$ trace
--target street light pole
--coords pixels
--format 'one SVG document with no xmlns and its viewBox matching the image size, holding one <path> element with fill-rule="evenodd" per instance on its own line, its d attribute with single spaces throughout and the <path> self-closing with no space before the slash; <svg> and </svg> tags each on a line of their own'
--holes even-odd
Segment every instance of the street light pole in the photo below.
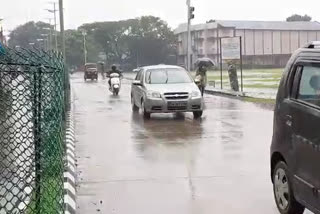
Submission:
<svg viewBox="0 0 320 214">
<path fill-rule="evenodd" d="M 59 7 L 60 23 L 60 27 L 61 43 L 61 51 L 63 55 L 64 61 L 66 61 L 65 44 L 65 38 L 64 25 L 64 21 L 63 4 L 63 0 L 59 0 Z"/>
<path fill-rule="evenodd" d="M 191 20 L 195 18 L 194 11 L 195 11 L 195 7 L 192 7 L 191 4 L 191 0 L 187 0 L 188 16 L 187 36 L 187 68 L 189 72 L 191 69 Z"/>
<path fill-rule="evenodd" d="M 56 3 L 55 2 L 53 3 L 54 7 L 54 27 L 55 41 L 55 46 L 56 50 L 58 50 L 58 46 L 57 35 L 57 27 L 56 12 L 57 12 L 56 7 Z"/>
<path fill-rule="evenodd" d="M 57 32 L 57 20 L 56 13 L 58 10 L 56 8 L 56 2 L 51 3 L 53 4 L 53 10 L 51 9 L 46 9 L 46 11 L 50 12 L 48 13 L 53 13 L 54 17 L 54 29 L 55 45 L 55 49 L 58 50 L 58 42 L 57 35 L 58 37 Z"/>
<path fill-rule="evenodd" d="M 86 36 L 87 34 L 85 30 L 83 30 L 82 33 L 83 37 L 83 41 L 84 55 L 84 64 L 88 63 L 87 62 L 87 55 L 86 40 Z"/>
</svg>

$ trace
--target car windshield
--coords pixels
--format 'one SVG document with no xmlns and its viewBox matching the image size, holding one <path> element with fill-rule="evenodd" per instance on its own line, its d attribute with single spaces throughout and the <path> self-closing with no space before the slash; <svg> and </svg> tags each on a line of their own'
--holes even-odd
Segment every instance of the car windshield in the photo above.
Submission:
<svg viewBox="0 0 320 214">
<path fill-rule="evenodd" d="M 191 77 L 188 74 L 184 69 L 172 68 L 168 69 L 156 69 L 148 70 L 146 74 L 146 83 L 149 84 L 172 84 L 187 83 L 191 83 L 192 81 Z"/>
<path fill-rule="evenodd" d="M 96 69 L 97 67 L 97 65 L 95 64 L 88 64 L 84 67 L 86 67 L 86 69 Z"/>
</svg>

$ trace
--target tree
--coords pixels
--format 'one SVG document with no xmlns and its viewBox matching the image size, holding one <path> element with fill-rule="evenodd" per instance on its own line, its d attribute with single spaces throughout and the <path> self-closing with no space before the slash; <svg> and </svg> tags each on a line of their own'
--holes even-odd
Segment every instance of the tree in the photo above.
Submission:
<svg viewBox="0 0 320 214">
<path fill-rule="evenodd" d="M 9 36 L 10 38 L 8 42 L 10 47 L 14 47 L 18 46 L 26 48 L 31 47 L 29 46 L 34 45 L 39 48 L 43 48 L 44 46 L 44 40 L 47 39 L 50 31 L 48 28 L 54 28 L 50 24 L 42 22 L 36 22 L 32 21 L 20 26 L 19 26 L 12 31 Z"/>
<path fill-rule="evenodd" d="M 295 14 L 291 16 L 286 19 L 287 22 L 292 22 L 301 21 L 310 22 L 312 19 L 312 17 L 307 15 L 302 16 L 297 14 Z"/>
<path fill-rule="evenodd" d="M 84 39 L 81 31 L 79 30 L 66 30 L 65 33 L 66 55 L 66 62 L 69 67 L 73 67 L 74 66 L 79 67 L 83 65 L 84 65 L 84 46 L 83 39 Z M 86 44 L 87 54 L 88 52 L 87 58 L 88 62 L 95 62 L 99 61 L 98 55 L 100 50 L 97 45 L 92 36 L 88 35 L 86 38 Z"/>
<path fill-rule="evenodd" d="M 107 57 L 107 64 L 113 64 L 113 63 L 130 65 L 132 67 L 144 65 L 163 63 L 167 61 L 168 56 L 176 55 L 176 47 L 175 36 L 173 32 L 164 21 L 157 17 L 149 16 L 144 16 L 139 18 L 113 22 L 100 22 L 89 24 L 85 24 L 79 28 L 84 29 L 91 35 L 93 35 L 94 39 L 104 51 Z"/>
<path fill-rule="evenodd" d="M 66 50 L 66 61 L 68 66 L 81 66 L 84 62 L 83 37 L 81 31 L 84 30 L 87 32 L 86 41 L 88 57 L 88 62 L 97 62 L 102 60 L 99 57 L 99 53 L 104 52 L 106 57 L 106 65 L 116 64 L 120 64 L 128 69 L 138 66 L 163 63 L 175 63 L 175 60 L 172 60 L 172 56 L 176 57 L 176 38 L 173 32 L 168 26 L 166 22 L 157 17 L 151 16 L 142 16 L 144 17 L 119 21 L 105 22 L 98 22 L 81 25 L 77 30 L 68 30 L 65 32 Z M 49 34 L 45 29 L 52 26 L 42 22 L 29 22 L 16 28 L 10 35 L 9 45 L 13 46 L 30 47 L 30 43 L 34 43 L 38 48 L 41 43 L 37 39 L 42 38 L 43 34 Z"/>
<path fill-rule="evenodd" d="M 136 61 L 137 66 L 144 65 L 164 63 L 168 62 L 168 57 L 176 54 L 176 38 L 172 30 L 168 26 L 166 22 L 157 17 L 149 16 L 144 16 L 137 19 L 138 24 L 132 27 L 131 32 L 131 37 L 129 45 L 132 55 L 132 59 L 131 63 L 134 64 L 133 60 Z"/>
</svg>

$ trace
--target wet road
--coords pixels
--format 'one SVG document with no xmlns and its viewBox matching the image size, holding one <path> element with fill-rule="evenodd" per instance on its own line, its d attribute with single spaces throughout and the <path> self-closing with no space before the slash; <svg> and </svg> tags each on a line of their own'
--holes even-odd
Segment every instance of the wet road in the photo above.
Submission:
<svg viewBox="0 0 320 214">
<path fill-rule="evenodd" d="M 114 214 L 185 214 L 240 213 L 278 214 L 273 199 L 272 188 L 269 177 L 269 149 L 272 133 L 272 112 L 249 103 L 227 98 L 206 95 L 205 100 L 206 109 L 202 120 L 194 120 L 191 113 L 177 115 L 169 114 L 152 115 L 151 120 L 144 120 L 141 114 L 132 113 L 130 105 L 130 81 L 124 80 L 120 96 L 114 97 L 107 90 L 106 81 L 84 83 L 82 74 L 75 74 L 72 78 L 72 86 L 75 96 L 75 109 L 78 167 L 78 213 L 83 214 L 99 213 Z"/>
</svg>

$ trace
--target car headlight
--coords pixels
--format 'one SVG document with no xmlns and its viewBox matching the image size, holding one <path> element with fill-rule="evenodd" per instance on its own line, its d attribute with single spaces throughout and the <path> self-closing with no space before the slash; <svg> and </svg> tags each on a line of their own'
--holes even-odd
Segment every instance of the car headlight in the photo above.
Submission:
<svg viewBox="0 0 320 214">
<path fill-rule="evenodd" d="M 159 92 L 149 91 L 147 93 L 147 97 L 150 98 L 161 98 L 161 94 Z"/>
<path fill-rule="evenodd" d="M 193 91 L 191 94 L 191 95 L 193 98 L 196 97 L 200 97 L 201 96 L 200 92 L 197 91 Z"/>
</svg>

